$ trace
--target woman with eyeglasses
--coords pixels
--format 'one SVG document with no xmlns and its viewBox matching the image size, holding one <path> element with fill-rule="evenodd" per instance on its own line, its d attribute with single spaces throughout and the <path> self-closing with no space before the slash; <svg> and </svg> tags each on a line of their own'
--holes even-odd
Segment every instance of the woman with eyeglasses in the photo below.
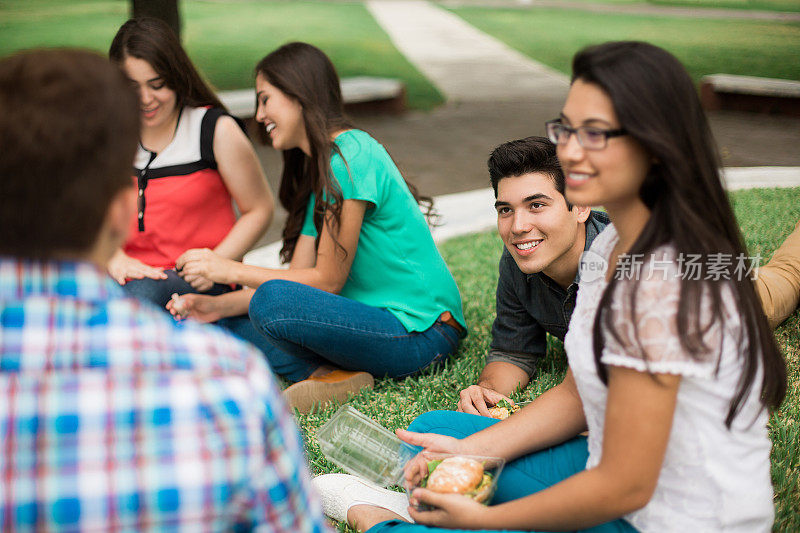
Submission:
<svg viewBox="0 0 800 533">
<path fill-rule="evenodd" d="M 786 392 L 786 371 L 749 276 L 737 276 L 732 266 L 720 276 L 711 266 L 720 256 L 736 258 L 747 253 L 719 177 L 719 160 L 691 78 L 672 54 L 642 42 L 613 42 L 585 49 L 574 57 L 572 83 L 559 120 L 547 124 L 566 177 L 566 195 L 571 204 L 605 206 L 612 223 L 591 245 L 591 256 L 608 264 L 605 277 L 583 276 L 565 345 L 570 367 L 563 382 L 502 422 L 463 413 L 435 412 L 423 415 L 397 436 L 430 451 L 501 457 L 508 461 L 491 506 L 485 507 L 463 496 L 416 489 L 411 499 L 434 507 L 430 511 L 408 510 L 416 525 L 405 523 L 399 515 L 407 511 L 395 497 L 365 485 L 324 476 L 316 482 L 330 513 L 369 533 L 388 531 L 427 531 L 431 528 L 604 532 L 771 531 L 773 514 L 769 440 L 766 426 L 770 410 L 779 406 Z M 423 464 L 413 460 L 406 469 L 407 482 L 421 479 Z M 697 257 L 696 268 L 687 268 L 689 258 Z"/>
</svg>

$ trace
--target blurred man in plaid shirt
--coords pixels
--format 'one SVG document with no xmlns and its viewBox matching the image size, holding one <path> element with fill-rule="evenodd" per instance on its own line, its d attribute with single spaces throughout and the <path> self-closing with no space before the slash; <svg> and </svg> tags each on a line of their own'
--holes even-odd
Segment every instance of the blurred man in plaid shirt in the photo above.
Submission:
<svg viewBox="0 0 800 533">
<path fill-rule="evenodd" d="M 0 337 L 0 530 L 204 530 L 321 531 L 327 529 L 317 497 L 312 492 L 298 434 L 260 353 L 219 329 L 194 323 L 176 323 L 163 311 L 124 296 L 119 286 L 105 275 L 105 263 L 124 239 L 137 198 L 130 176 L 139 128 L 137 95 L 120 71 L 98 55 L 74 51 L 44 51 L 17 55 L 0 62 Z"/>
</svg>

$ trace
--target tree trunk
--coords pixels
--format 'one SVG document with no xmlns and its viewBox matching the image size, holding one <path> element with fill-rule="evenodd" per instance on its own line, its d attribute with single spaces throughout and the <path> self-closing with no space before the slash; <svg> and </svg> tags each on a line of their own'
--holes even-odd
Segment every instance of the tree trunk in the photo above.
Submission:
<svg viewBox="0 0 800 533">
<path fill-rule="evenodd" d="M 180 17 L 178 5 L 178 0 L 131 0 L 132 15 L 134 18 L 143 17 L 151 17 L 160 19 L 168 24 L 173 30 L 180 40 Z"/>
</svg>

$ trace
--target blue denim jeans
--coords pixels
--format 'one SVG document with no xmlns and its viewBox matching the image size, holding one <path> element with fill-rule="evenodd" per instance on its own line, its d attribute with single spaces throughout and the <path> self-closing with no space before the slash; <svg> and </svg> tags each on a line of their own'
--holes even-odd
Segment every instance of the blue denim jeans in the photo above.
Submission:
<svg viewBox="0 0 800 533">
<path fill-rule="evenodd" d="M 166 270 L 163 272 L 167 275 L 167 279 L 154 279 L 150 278 L 134 279 L 129 280 L 123 287 L 127 294 L 138 299 L 151 302 L 163 309 L 174 293 L 181 295 L 191 293 L 198 293 L 198 291 L 187 282 L 174 270 Z M 214 284 L 211 289 L 203 294 L 212 295 L 218 295 L 232 290 L 228 285 Z"/>
<path fill-rule="evenodd" d="M 498 504 L 521 498 L 547 488 L 585 469 L 588 453 L 587 438 L 579 436 L 564 443 L 524 456 L 506 464 L 498 479 L 497 489 L 490 504 Z M 408 429 L 419 433 L 434 433 L 463 438 L 486 428 L 498 422 L 494 419 L 471 414 L 449 411 L 434 411 L 423 414 L 412 422 Z M 462 530 L 448 530 L 409 523 L 397 520 L 380 522 L 369 529 L 367 533 L 378 533 L 393 532 L 412 533 L 453 532 Z M 589 533 L 635 533 L 636 529 L 622 518 L 608 523 L 579 531 Z"/>
<path fill-rule="evenodd" d="M 199 292 L 195 289 L 173 270 L 166 270 L 167 279 L 159 280 L 148 278 L 130 280 L 122 287 L 128 295 L 144 301 L 152 302 L 166 312 L 165 306 L 174 292 L 180 295 Z M 272 345 L 255 328 L 247 315 L 225 318 L 216 322 L 215 324 L 229 331 L 238 337 L 253 344 L 262 351 L 272 350 Z M 215 284 L 211 289 L 203 294 L 214 296 L 226 293 L 232 290 L 229 285 Z"/>
<path fill-rule="evenodd" d="M 291 381 L 305 380 L 319 366 L 328 365 L 348 370 L 366 371 L 377 377 L 405 377 L 444 360 L 458 349 L 460 337 L 456 329 L 438 320 L 424 332 L 408 332 L 400 321 L 388 310 L 368 305 L 295 282 L 274 280 L 261 285 L 251 300 L 249 311 L 253 323 L 272 345 L 272 349 L 265 352 L 274 372 Z"/>
</svg>

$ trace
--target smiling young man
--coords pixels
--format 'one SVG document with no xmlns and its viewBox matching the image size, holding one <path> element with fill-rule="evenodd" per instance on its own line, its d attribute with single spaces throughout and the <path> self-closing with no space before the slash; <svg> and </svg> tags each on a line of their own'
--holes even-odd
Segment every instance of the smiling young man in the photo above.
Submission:
<svg viewBox="0 0 800 533">
<path fill-rule="evenodd" d="M 555 146 L 544 137 L 529 137 L 502 144 L 493 151 L 488 161 L 490 178 L 495 194 L 499 233 L 506 247 L 500 260 L 496 302 L 497 315 L 492 328 L 492 341 L 486 364 L 476 384 L 461 391 L 458 410 L 490 416 L 488 409 L 517 388 L 526 386 L 535 372 L 538 360 L 546 353 L 547 333 L 563 340 L 575 304 L 579 278 L 578 273 L 582 254 L 609 222 L 604 212 L 591 211 L 588 207 L 572 206 L 564 198 L 565 179 L 556 156 Z"/>
</svg>

